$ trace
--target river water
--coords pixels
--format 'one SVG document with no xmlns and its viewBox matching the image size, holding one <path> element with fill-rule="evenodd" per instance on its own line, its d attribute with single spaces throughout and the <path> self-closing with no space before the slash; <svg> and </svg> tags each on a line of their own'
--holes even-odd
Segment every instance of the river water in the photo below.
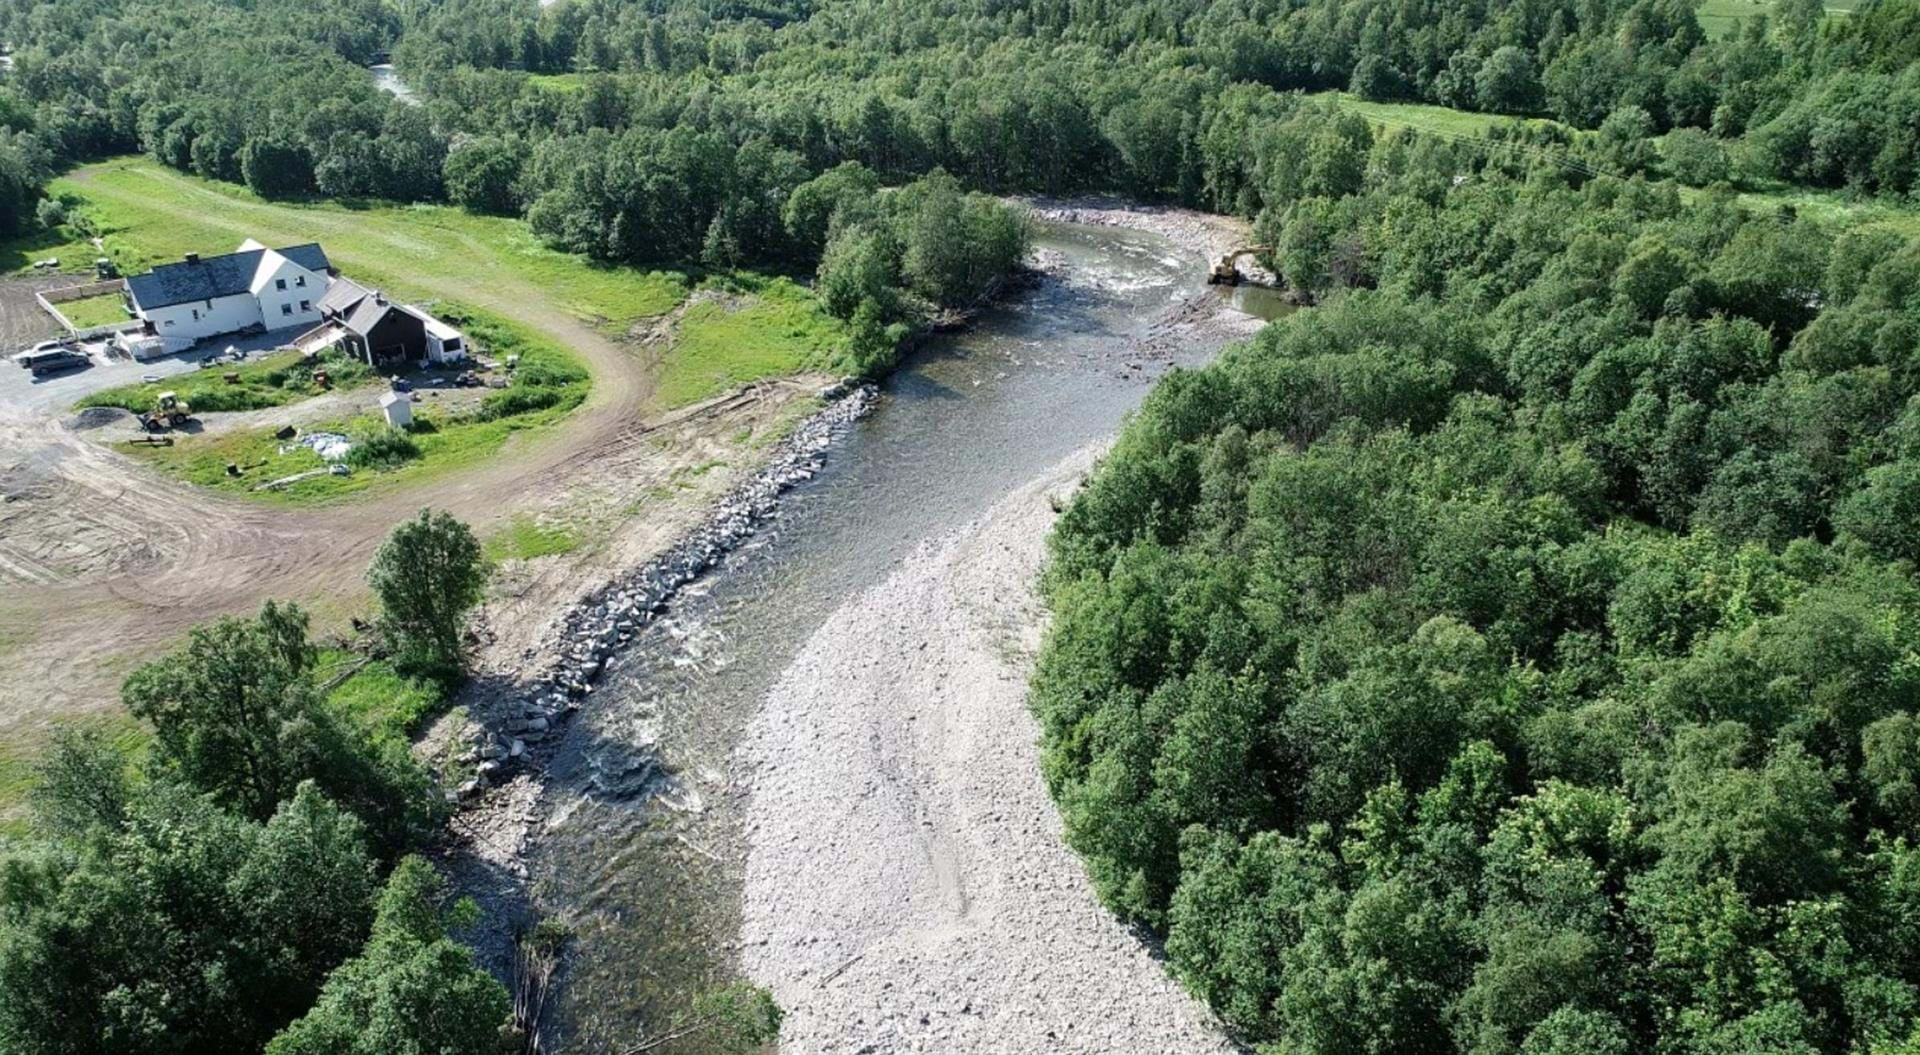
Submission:
<svg viewBox="0 0 1920 1055">
<path fill-rule="evenodd" d="M 369 73 L 375 87 L 391 94 L 401 101 L 410 105 L 419 105 L 421 101 L 415 91 L 403 81 L 395 68 L 389 63 L 382 63 L 369 67 Z"/>
<path fill-rule="evenodd" d="M 800 646 L 836 607 L 877 581 L 919 542 L 945 534 L 987 510 L 997 499 L 1118 425 L 1169 360 L 1135 354 L 1152 324 L 1185 298 L 1211 295 L 1202 284 L 1204 262 L 1153 236 L 1106 228 L 1047 226 L 1037 245 L 1066 259 L 1066 270 L 987 312 L 965 331 L 933 338 L 886 383 L 880 407 L 834 450 L 822 476 L 785 497 L 778 520 L 688 592 L 623 654 L 567 731 L 551 766 L 547 817 L 531 865 L 535 902 L 573 923 L 577 936 L 550 1037 L 558 1051 L 602 1052 L 632 1046 L 645 1028 L 660 1028 L 700 990 L 731 979 L 739 876 L 744 850 L 741 788 L 731 755 L 758 702 Z M 1177 353 L 1199 361 L 1215 350 L 1197 346 Z"/>
</svg>

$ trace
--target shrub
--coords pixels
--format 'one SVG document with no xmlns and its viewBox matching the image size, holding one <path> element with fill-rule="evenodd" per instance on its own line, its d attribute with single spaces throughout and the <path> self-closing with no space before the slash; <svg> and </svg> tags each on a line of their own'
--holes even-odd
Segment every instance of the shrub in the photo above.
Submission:
<svg viewBox="0 0 1920 1055">
<path fill-rule="evenodd" d="M 36 209 L 35 218 L 40 227 L 50 230 L 63 226 L 67 221 L 67 210 L 65 204 L 58 199 L 49 197 L 41 200 Z"/>
<path fill-rule="evenodd" d="M 347 456 L 348 463 L 358 468 L 389 469 L 420 456 L 421 452 L 417 443 L 405 432 L 388 426 L 357 436 Z"/>
</svg>

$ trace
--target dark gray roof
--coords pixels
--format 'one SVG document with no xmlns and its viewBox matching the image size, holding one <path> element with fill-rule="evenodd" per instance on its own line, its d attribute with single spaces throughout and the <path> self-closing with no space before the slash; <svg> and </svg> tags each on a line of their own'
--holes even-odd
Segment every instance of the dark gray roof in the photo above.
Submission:
<svg viewBox="0 0 1920 1055">
<path fill-rule="evenodd" d="M 145 274 L 128 278 L 127 287 L 137 305 L 146 310 L 234 295 L 248 291 L 264 250 L 254 249 L 189 262 L 183 261 L 162 265 Z M 275 250 L 307 270 L 325 274 L 331 267 L 324 252 L 316 242 Z"/>
<path fill-rule="evenodd" d="M 379 291 L 367 288 L 345 278 L 336 278 L 319 304 L 323 317 L 334 319 L 353 332 L 364 337 L 390 312 L 399 311 L 424 321 L 427 317 L 422 313 L 384 297 Z"/>
</svg>

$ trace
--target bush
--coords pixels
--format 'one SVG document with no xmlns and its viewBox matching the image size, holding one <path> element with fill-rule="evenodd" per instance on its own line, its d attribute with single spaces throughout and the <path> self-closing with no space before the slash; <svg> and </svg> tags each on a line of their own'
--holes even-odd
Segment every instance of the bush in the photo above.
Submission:
<svg viewBox="0 0 1920 1055">
<path fill-rule="evenodd" d="M 389 427 L 384 427 L 356 436 L 347 456 L 348 463 L 357 468 L 390 469 L 420 456 L 421 452 L 417 443 L 406 432 Z"/>
<path fill-rule="evenodd" d="M 480 420 L 489 421 L 547 409 L 557 405 L 566 394 L 565 389 L 516 383 L 506 389 L 493 392 L 484 398 L 478 416 Z"/>
<path fill-rule="evenodd" d="M 51 230 L 59 228 L 67 222 L 67 210 L 65 204 L 58 199 L 49 197 L 41 200 L 37 206 L 35 215 L 36 221 L 41 228 Z"/>
<path fill-rule="evenodd" d="M 1675 178 L 1691 186 L 1702 187 L 1730 179 L 1732 167 L 1725 147 L 1709 133 L 1694 128 L 1681 128 L 1670 132 L 1663 143 L 1663 152 L 1668 168 Z"/>
</svg>

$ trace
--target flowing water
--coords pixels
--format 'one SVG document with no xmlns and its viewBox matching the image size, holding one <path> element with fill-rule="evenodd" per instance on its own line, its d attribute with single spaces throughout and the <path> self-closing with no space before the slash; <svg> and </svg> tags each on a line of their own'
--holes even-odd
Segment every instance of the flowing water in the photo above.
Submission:
<svg viewBox="0 0 1920 1055">
<path fill-rule="evenodd" d="M 1202 262 L 1151 236 L 1102 228 L 1042 227 L 1038 246 L 1065 256 L 1067 271 L 987 312 L 965 331 L 933 338 L 887 383 L 877 410 L 833 450 L 825 473 L 783 499 L 781 515 L 750 544 L 701 581 L 628 648 L 570 727 L 551 766 L 550 815 L 532 864 L 536 900 L 572 922 L 578 936 L 552 1033 L 559 1049 L 599 1053 L 633 1045 L 644 1027 L 658 1028 L 700 990 L 729 978 L 743 840 L 740 778 L 730 755 L 761 697 L 805 640 L 835 608 L 881 577 L 919 542 L 945 534 L 987 510 L 998 498 L 1121 423 L 1161 367 L 1129 368 L 1139 338 L 1184 297 L 1203 295 Z M 1189 348 L 1179 354 L 1205 359 L 1213 348 Z"/>
<path fill-rule="evenodd" d="M 375 87 L 391 94 L 401 101 L 411 105 L 420 105 L 420 100 L 416 92 L 402 80 L 394 67 L 389 63 L 382 63 L 369 67 L 369 73 Z"/>
</svg>

